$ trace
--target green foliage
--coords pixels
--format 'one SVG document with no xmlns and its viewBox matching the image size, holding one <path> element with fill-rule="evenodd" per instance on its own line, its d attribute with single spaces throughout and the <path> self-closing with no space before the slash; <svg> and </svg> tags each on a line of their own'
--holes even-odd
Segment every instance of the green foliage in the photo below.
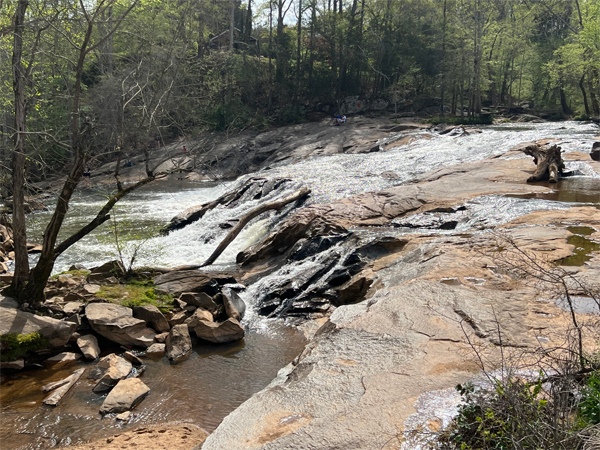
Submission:
<svg viewBox="0 0 600 450">
<path fill-rule="evenodd" d="M 0 358 L 1 361 L 12 361 L 25 356 L 30 352 L 41 350 L 49 346 L 47 339 L 37 332 L 27 334 L 21 334 L 11 333 L 0 336 L 0 344 L 2 351 Z"/>
<path fill-rule="evenodd" d="M 171 295 L 156 292 L 151 281 L 146 281 L 130 280 L 127 284 L 109 285 L 104 285 L 96 295 L 100 298 L 128 307 L 148 305 L 153 305 L 159 308 L 163 312 L 167 312 L 173 308 L 173 298 Z"/>
<path fill-rule="evenodd" d="M 581 400 L 579 404 L 579 414 L 585 425 L 594 425 L 600 423 L 600 375 L 595 371 L 587 380 L 586 384 L 581 391 Z"/>
<path fill-rule="evenodd" d="M 208 114 L 207 121 L 215 131 L 224 131 L 244 128 L 251 122 L 253 115 L 249 107 L 243 105 L 240 101 L 236 99 L 229 103 L 217 106 L 215 109 Z"/>
</svg>

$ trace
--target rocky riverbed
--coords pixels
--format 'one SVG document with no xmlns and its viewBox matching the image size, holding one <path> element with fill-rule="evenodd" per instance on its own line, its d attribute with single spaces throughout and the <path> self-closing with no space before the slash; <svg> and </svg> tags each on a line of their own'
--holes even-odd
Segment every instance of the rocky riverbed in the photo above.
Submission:
<svg viewBox="0 0 600 450">
<path fill-rule="evenodd" d="M 596 289 L 600 273 L 600 184 L 600 164 L 583 151 L 596 138 L 593 134 L 580 141 L 570 140 L 564 159 L 581 174 L 554 187 L 546 183 L 526 184 L 536 166 L 514 146 L 481 160 L 442 166 L 380 190 L 293 205 L 272 219 L 261 241 L 237 254 L 237 266 L 226 275 L 191 265 L 155 277 L 155 285 L 178 296 L 181 318 L 167 317 L 167 326 L 173 331 L 180 319 L 195 336 L 202 337 L 198 316 L 190 328 L 196 310 L 207 310 L 219 323 L 238 319 L 223 299 L 232 288 L 245 303 L 252 320 L 261 316 L 283 319 L 302 330 L 310 341 L 303 350 L 270 384 L 231 412 L 203 443 L 201 449 L 247 449 L 347 448 L 368 449 L 419 448 L 410 431 L 424 428 L 434 433 L 446 424 L 458 400 L 451 392 L 454 385 L 470 380 L 481 371 L 481 360 L 472 348 L 485 348 L 486 369 L 495 369 L 503 352 L 536 352 L 562 345 L 570 324 L 562 299 L 515 276 L 514 256 L 520 252 L 545 264 L 556 262 L 574 283 Z M 284 192 L 272 176 L 236 186 L 244 192 L 219 204 L 220 211 L 234 210 L 249 199 L 274 198 Z M 386 152 L 385 136 L 377 125 L 354 130 L 363 140 L 356 151 Z M 134 335 L 150 345 L 160 333 L 158 319 L 145 316 L 141 319 L 151 331 L 135 330 Z M 268 164 L 319 155 L 298 150 L 298 143 L 290 144 L 289 153 L 267 155 Z M 574 287 L 574 293 L 580 297 L 579 321 L 590 322 L 600 312 Z M 407 131 L 393 137 L 396 147 L 410 146 L 410 139 L 430 139 L 422 132 Z M 313 134 L 301 141 L 313 153 Z M 185 367 L 185 344 L 176 355 L 184 355 L 180 367 Z M 563 193 L 570 201 L 551 201 Z M 240 214 L 229 223 L 221 221 L 227 231 Z M 349 132 L 345 140 L 359 139 Z M 256 143 L 267 137 L 255 136 Z M 581 258 L 569 259 L 576 252 Z"/>
</svg>

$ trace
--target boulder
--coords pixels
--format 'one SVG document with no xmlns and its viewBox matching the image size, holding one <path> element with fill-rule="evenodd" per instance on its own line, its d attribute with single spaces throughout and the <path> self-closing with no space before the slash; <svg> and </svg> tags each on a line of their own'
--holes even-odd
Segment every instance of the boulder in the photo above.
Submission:
<svg viewBox="0 0 600 450">
<path fill-rule="evenodd" d="M 83 356 L 77 353 L 71 352 L 63 352 L 49 358 L 45 360 L 45 363 L 53 364 L 60 364 L 78 360 Z"/>
<path fill-rule="evenodd" d="M 100 350 L 97 339 L 94 335 L 88 334 L 89 335 L 82 336 L 77 339 L 77 344 L 80 349 L 85 357 L 89 359 L 93 360 L 98 358 L 100 354 Z"/>
<path fill-rule="evenodd" d="M 151 327 L 155 330 L 160 333 L 169 331 L 170 327 L 167 321 L 164 316 L 161 312 L 156 306 L 152 305 L 146 305 L 142 306 L 134 306 L 133 311 L 133 317 L 143 320 Z"/>
<path fill-rule="evenodd" d="M 169 321 L 169 323 L 171 327 L 184 323 L 188 317 L 188 313 L 186 311 L 182 311 L 173 315 Z"/>
<path fill-rule="evenodd" d="M 180 301 L 182 301 L 188 305 L 192 305 L 198 307 L 203 308 L 209 311 L 214 312 L 218 309 L 218 305 L 215 302 L 212 297 L 207 294 L 203 292 L 199 293 L 189 292 L 183 292 L 179 298 Z"/>
<path fill-rule="evenodd" d="M 596 161 L 600 161 L 600 142 L 594 142 L 590 154 L 592 160 Z"/>
<path fill-rule="evenodd" d="M 69 315 L 79 313 L 82 311 L 84 304 L 80 302 L 76 301 L 72 301 L 67 303 L 62 308 L 64 313 L 69 316 Z"/>
<path fill-rule="evenodd" d="M 75 331 L 77 327 L 76 323 L 54 319 L 49 317 L 39 316 L 10 307 L 0 307 L 0 335 L 12 333 L 21 334 L 29 334 L 35 332 L 39 333 L 46 338 L 51 346 L 60 347 L 66 344 L 71 336 Z"/>
<path fill-rule="evenodd" d="M 147 347 L 152 344 L 156 333 L 147 327 L 145 321 L 132 317 L 132 310 L 126 307 L 109 303 L 91 303 L 86 306 L 86 315 L 92 329 L 99 334 L 114 342 L 124 345 L 131 345 L 143 347 Z"/>
<path fill-rule="evenodd" d="M 116 277 L 118 278 L 124 275 L 126 271 L 123 265 L 120 261 L 114 260 L 115 261 L 110 261 L 98 267 L 92 268 L 87 278 L 88 283 L 91 282 L 104 280 L 111 277 Z"/>
<path fill-rule="evenodd" d="M 154 339 L 156 343 L 164 343 L 169 333 L 168 332 L 164 332 L 164 333 L 157 334 Z"/>
<path fill-rule="evenodd" d="M 56 286 L 59 288 L 68 288 L 73 287 L 78 285 L 80 283 L 70 274 L 63 274 L 58 276 Z"/>
<path fill-rule="evenodd" d="M 176 270 L 157 276 L 154 280 L 155 287 L 166 291 L 174 295 L 180 294 L 184 292 L 193 292 L 197 293 L 204 292 L 210 296 L 217 294 L 219 291 L 219 285 L 236 282 L 234 278 L 226 274 L 210 273 L 210 275 L 196 270 Z"/>
<path fill-rule="evenodd" d="M 241 299 L 237 293 L 230 288 L 224 287 L 222 290 L 223 303 L 227 316 L 236 320 L 239 321 L 243 318 L 246 308 L 245 302 Z"/>
<path fill-rule="evenodd" d="M 165 352 L 165 344 L 163 343 L 155 343 L 146 349 L 146 354 L 149 355 L 153 355 L 164 354 Z"/>
<path fill-rule="evenodd" d="M 132 364 L 127 360 L 114 354 L 111 354 L 101 359 L 96 367 L 104 371 L 100 377 L 98 383 L 93 387 L 93 392 L 100 393 L 109 391 L 121 380 L 125 379 L 130 373 L 132 369 Z M 97 376 L 98 372 L 94 375 Z"/>
<path fill-rule="evenodd" d="M 4 362 L 0 362 L 0 369 L 3 370 L 20 370 L 24 368 L 25 364 L 23 359 L 17 359 L 19 360 Z"/>
<path fill-rule="evenodd" d="M 100 291 L 101 287 L 100 285 L 96 284 L 91 284 L 87 283 L 83 287 L 84 294 L 93 295 L 94 295 Z"/>
<path fill-rule="evenodd" d="M 123 358 L 132 363 L 133 366 L 143 366 L 144 364 L 142 360 L 137 356 L 131 352 L 126 352 L 123 354 Z"/>
<path fill-rule="evenodd" d="M 194 331 L 198 337 L 207 341 L 217 343 L 222 343 L 236 341 L 241 339 L 244 337 L 245 333 L 244 329 L 238 321 L 232 318 L 228 318 L 225 322 L 219 323 L 211 322 L 204 320 L 200 320 L 194 329 Z"/>
<path fill-rule="evenodd" d="M 132 409 L 150 392 L 150 388 L 146 385 L 138 378 L 130 378 L 128 379 L 122 380 L 113 388 L 104 401 L 100 409 L 100 414 L 115 413 L 121 413 Z"/>
<path fill-rule="evenodd" d="M 169 360 L 175 362 L 180 362 L 186 360 L 191 355 L 192 349 L 192 344 L 187 324 L 179 324 L 172 328 L 165 342 L 166 355 Z"/>
<path fill-rule="evenodd" d="M 193 330 L 197 325 L 200 320 L 204 320 L 209 322 L 213 322 L 214 318 L 212 314 L 208 311 L 202 308 L 197 308 L 192 316 L 186 319 L 184 323 L 187 325 L 190 330 Z"/>
</svg>

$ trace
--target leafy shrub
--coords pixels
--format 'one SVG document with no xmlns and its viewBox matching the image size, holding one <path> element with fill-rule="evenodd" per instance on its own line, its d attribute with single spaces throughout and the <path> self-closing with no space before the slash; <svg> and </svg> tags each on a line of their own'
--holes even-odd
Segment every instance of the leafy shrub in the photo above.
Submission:
<svg viewBox="0 0 600 450">
<path fill-rule="evenodd" d="M 0 344 L 2 351 L 0 358 L 1 361 L 12 361 L 18 359 L 27 355 L 27 353 L 44 349 L 49 345 L 47 339 L 37 332 L 35 332 L 28 334 L 21 334 L 11 333 L 0 336 Z"/>
<path fill-rule="evenodd" d="M 600 375 L 595 371 L 588 379 L 585 385 L 581 391 L 581 400 L 579 404 L 579 413 L 580 417 L 583 421 L 583 425 L 594 425 L 600 423 Z"/>
</svg>

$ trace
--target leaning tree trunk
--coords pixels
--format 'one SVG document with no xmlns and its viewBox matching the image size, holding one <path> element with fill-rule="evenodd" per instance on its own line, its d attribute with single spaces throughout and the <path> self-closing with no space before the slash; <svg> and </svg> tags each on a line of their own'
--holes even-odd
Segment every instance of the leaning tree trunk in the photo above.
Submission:
<svg viewBox="0 0 600 450">
<path fill-rule="evenodd" d="M 527 179 L 527 182 L 533 182 L 549 180 L 550 183 L 557 183 L 565 168 L 561 153 L 561 147 L 554 145 L 550 147 L 544 148 L 537 144 L 533 144 L 526 147 L 522 150 L 524 153 L 534 158 L 534 162 L 537 166 L 537 168 L 533 175 Z"/>
</svg>

